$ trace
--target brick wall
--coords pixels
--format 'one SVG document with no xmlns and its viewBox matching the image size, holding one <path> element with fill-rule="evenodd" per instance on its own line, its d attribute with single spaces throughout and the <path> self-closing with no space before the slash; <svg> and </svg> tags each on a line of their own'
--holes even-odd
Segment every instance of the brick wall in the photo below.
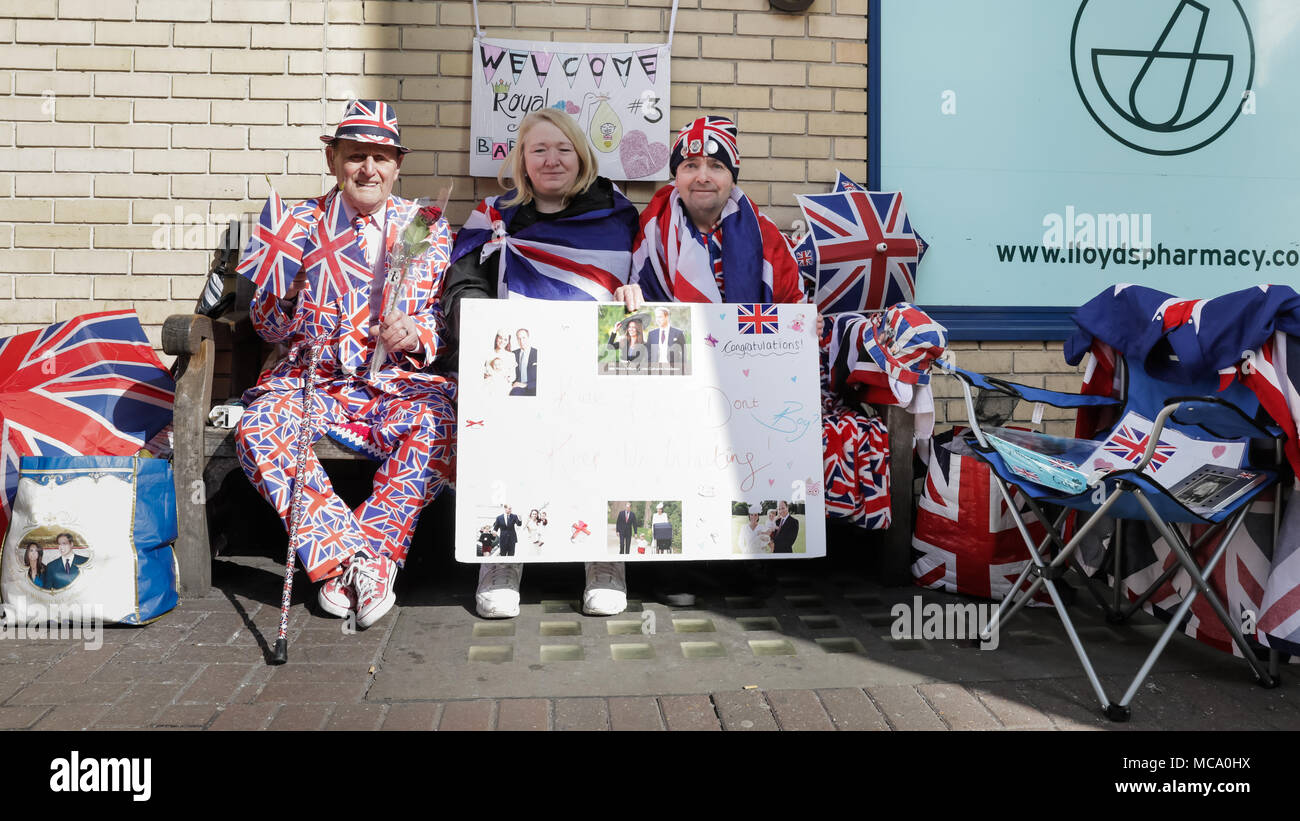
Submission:
<svg viewBox="0 0 1300 821">
<path fill-rule="evenodd" d="M 397 2 L 290 0 L 0 0 L 0 335 L 8 335 L 90 311 L 134 305 L 156 345 L 165 316 L 192 309 L 227 216 L 256 211 L 267 193 L 267 175 L 286 199 L 317 195 L 327 185 L 318 135 L 337 119 L 348 96 L 395 100 L 412 155 L 404 163 L 400 192 L 429 195 L 451 178 L 457 194 L 448 216 L 458 225 L 480 197 L 497 192 L 495 182 L 467 177 L 471 9 L 467 0 Z M 709 112 L 733 116 L 741 127 L 742 188 L 785 229 L 798 216 L 793 194 L 824 192 L 838 168 L 861 180 L 866 177 L 866 0 L 816 0 L 805 15 L 772 12 L 767 0 L 682 0 L 673 45 L 672 124 Z M 663 42 L 671 0 L 522 0 L 480 3 L 482 25 L 489 36 L 529 39 Z M 647 201 L 655 185 L 634 184 L 627 193 L 640 205 Z"/>
<path fill-rule="evenodd" d="M 1079 391 L 1087 361 L 1087 356 L 1073 369 L 1065 363 L 1061 342 L 983 341 L 961 341 L 950 344 L 957 366 L 1034 387 L 1073 392 Z M 953 377 L 936 375 L 932 381 L 936 408 L 936 431 L 942 431 L 954 425 L 967 425 L 967 411 L 960 383 Z M 1074 435 L 1075 411 L 1044 406 L 1040 423 L 1032 427 L 1047 434 L 1070 437 Z M 1021 402 L 1016 407 L 1012 419 L 1015 424 L 1032 425 L 1033 403 Z"/>
</svg>

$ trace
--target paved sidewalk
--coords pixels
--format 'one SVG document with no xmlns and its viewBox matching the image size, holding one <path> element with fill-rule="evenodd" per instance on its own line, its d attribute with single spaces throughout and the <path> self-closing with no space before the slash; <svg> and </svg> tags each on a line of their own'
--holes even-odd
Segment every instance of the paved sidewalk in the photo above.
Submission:
<svg viewBox="0 0 1300 821">
<path fill-rule="evenodd" d="M 280 568 L 268 558 L 217 559 L 215 589 L 143 629 L 107 628 L 98 649 L 68 638 L 0 641 L 0 728 L 9 729 L 713 730 L 1300 729 L 1300 702 L 1293 670 L 1284 670 L 1282 688 L 1254 687 L 1246 664 L 1178 636 L 1135 701 L 1132 722 L 1116 725 L 1101 717 L 1090 689 L 1051 612 L 1028 611 L 1009 626 L 995 651 L 935 640 L 890 639 L 890 609 L 897 603 L 966 601 L 913 588 L 885 589 L 847 573 L 799 562 L 754 581 L 738 570 L 712 586 L 686 572 L 701 596 L 694 608 L 667 608 L 636 588 L 643 567 L 630 571 L 634 600 L 628 614 L 611 619 L 585 617 L 576 610 L 580 570 L 530 568 L 521 618 L 487 623 L 471 612 L 474 568 L 452 565 L 434 582 L 419 578 L 399 591 L 399 607 L 369 631 L 349 634 L 341 621 L 313 614 L 305 603 L 316 591 L 298 584 L 292 614 L 289 665 L 270 668 L 264 658 L 277 630 Z M 1078 624 L 1108 688 L 1118 694 L 1149 646 L 1156 624 L 1145 617 L 1133 626 L 1108 626 L 1080 604 Z"/>
</svg>

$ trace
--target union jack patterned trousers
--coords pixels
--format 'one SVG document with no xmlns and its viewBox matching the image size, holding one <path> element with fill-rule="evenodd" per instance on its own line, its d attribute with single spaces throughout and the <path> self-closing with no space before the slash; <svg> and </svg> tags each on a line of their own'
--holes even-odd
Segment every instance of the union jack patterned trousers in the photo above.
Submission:
<svg viewBox="0 0 1300 821">
<path fill-rule="evenodd" d="M 375 391 L 363 385 L 335 382 L 317 387 L 314 398 L 313 443 L 331 426 L 355 421 L 371 426 L 372 441 L 388 454 L 375 474 L 371 496 L 351 510 L 336 493 L 314 452 L 308 456 L 298 557 L 313 583 L 340 574 L 344 565 L 353 555 L 386 556 L 401 564 L 405 559 L 419 513 L 453 478 L 455 415 L 451 385 L 418 397 L 402 397 Z M 302 394 L 269 392 L 256 399 L 242 415 L 236 438 L 236 451 L 243 470 L 260 493 L 276 509 L 288 530 L 302 408 Z"/>
</svg>

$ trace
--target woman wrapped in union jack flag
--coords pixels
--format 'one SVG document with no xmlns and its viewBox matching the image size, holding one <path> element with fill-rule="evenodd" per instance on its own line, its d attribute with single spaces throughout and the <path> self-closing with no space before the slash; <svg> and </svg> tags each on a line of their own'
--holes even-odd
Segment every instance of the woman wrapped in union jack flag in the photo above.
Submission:
<svg viewBox="0 0 1300 821">
<path fill-rule="evenodd" d="M 574 119 L 555 108 L 528 113 L 519 126 L 518 140 L 504 161 L 497 180 L 508 193 L 482 201 L 457 236 L 447 276 L 444 304 L 453 339 L 459 336 L 459 302 L 468 298 L 524 298 L 554 300 L 624 301 L 633 311 L 641 304 L 640 287 L 627 285 L 633 237 L 637 229 L 637 210 L 609 179 L 598 176 L 596 155 Z M 483 618 L 511 618 L 519 614 L 520 564 L 482 564 L 476 596 L 476 609 Z M 627 609 L 625 565 L 614 562 L 587 563 L 583 610 L 590 615 L 614 615 Z M 563 256 L 550 252 L 555 245 L 565 248 Z"/>
</svg>

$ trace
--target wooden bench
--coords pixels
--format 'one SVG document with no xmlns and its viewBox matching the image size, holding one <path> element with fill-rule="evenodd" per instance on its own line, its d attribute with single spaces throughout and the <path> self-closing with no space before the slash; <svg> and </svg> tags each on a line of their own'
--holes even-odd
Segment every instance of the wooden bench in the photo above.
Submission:
<svg viewBox="0 0 1300 821">
<path fill-rule="evenodd" d="M 251 283 L 239 276 L 234 309 L 217 319 L 195 314 L 169 316 L 163 327 L 163 350 L 176 358 L 176 393 L 174 409 L 174 467 L 178 506 L 179 539 L 175 545 L 183 595 L 203 595 L 210 589 L 213 548 L 209 530 L 207 500 L 232 471 L 240 470 L 234 448 L 234 430 L 208 426 L 208 415 L 214 401 L 237 395 L 254 384 L 270 349 L 256 334 L 246 310 L 252 298 Z M 889 432 L 891 454 L 890 475 L 892 525 L 879 536 L 884 540 L 878 566 L 881 582 L 892 585 L 911 584 L 911 539 L 913 527 L 913 418 L 899 407 L 883 408 Z M 324 436 L 314 446 L 319 460 L 367 461 L 364 457 Z"/>
</svg>

